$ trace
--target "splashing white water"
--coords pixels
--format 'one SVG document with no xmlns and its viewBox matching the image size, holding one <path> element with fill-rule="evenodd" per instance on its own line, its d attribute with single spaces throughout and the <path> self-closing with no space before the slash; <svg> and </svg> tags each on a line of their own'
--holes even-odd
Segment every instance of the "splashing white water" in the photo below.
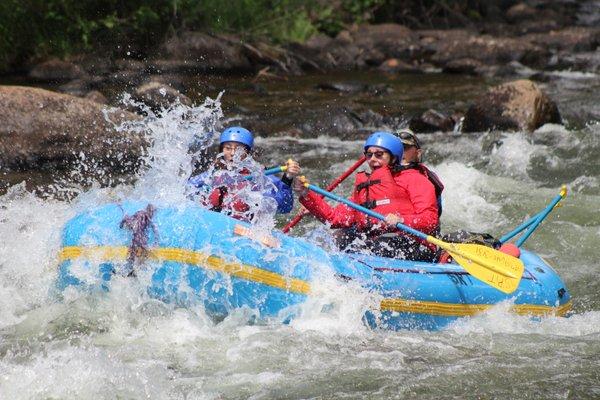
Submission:
<svg viewBox="0 0 600 400">
<path fill-rule="evenodd" d="M 221 112 L 220 95 L 214 100 L 207 98 L 202 105 L 189 107 L 178 103 L 165 110 L 161 111 L 158 115 L 148 108 L 138 104 L 147 115 L 142 121 L 128 122 L 116 129 L 123 131 L 140 131 L 144 133 L 151 144 L 145 157 L 146 168 L 136 182 L 133 191 L 129 194 L 132 198 L 163 202 L 176 203 L 184 200 L 186 193 L 186 183 L 192 171 L 192 156 L 198 156 L 211 145 L 223 114 Z M 195 154 L 190 154 L 189 149 L 194 146 Z M 125 97 L 124 101 L 128 103 L 133 101 Z"/>
</svg>

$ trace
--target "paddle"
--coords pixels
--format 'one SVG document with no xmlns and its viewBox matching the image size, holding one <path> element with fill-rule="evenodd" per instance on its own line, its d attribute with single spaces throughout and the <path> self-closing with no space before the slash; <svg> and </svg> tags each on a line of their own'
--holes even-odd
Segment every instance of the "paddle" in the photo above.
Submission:
<svg viewBox="0 0 600 400">
<path fill-rule="evenodd" d="M 515 291 L 519 284 L 524 270 L 524 265 L 521 260 L 486 246 L 469 243 L 448 243 L 402 224 L 398 222 L 397 228 L 429 242 L 449 252 L 455 261 L 474 277 L 491 286 L 507 294 Z M 347 205 L 357 210 L 385 222 L 385 216 L 354 203 L 346 199 L 331 193 L 309 183 L 304 180 L 304 186 L 313 191 L 324 196 Z"/>
<path fill-rule="evenodd" d="M 512 231 L 503 236 L 498 240 L 502 243 L 505 243 L 527 228 L 529 228 L 515 244 L 520 248 L 523 244 L 533 232 L 553 209 L 558 206 L 558 204 L 567 194 L 567 189 L 565 185 L 561 189 L 560 194 L 556 196 L 546 208 L 520 225 Z"/>
<path fill-rule="evenodd" d="M 267 169 L 263 171 L 264 176 L 265 175 L 270 175 L 275 174 L 281 172 L 285 172 L 287 169 L 287 165 L 283 165 L 285 166 L 279 166 Z M 248 175 L 243 178 L 246 180 L 250 180 L 254 178 L 254 175 Z"/>
<path fill-rule="evenodd" d="M 364 156 L 358 160 L 341 175 L 332 182 L 326 189 L 329 192 L 333 190 L 342 182 L 364 163 L 366 159 Z M 309 214 L 308 210 L 303 209 L 282 229 L 283 233 L 288 233 L 290 229 L 296 225 L 302 220 L 305 215 Z"/>
</svg>

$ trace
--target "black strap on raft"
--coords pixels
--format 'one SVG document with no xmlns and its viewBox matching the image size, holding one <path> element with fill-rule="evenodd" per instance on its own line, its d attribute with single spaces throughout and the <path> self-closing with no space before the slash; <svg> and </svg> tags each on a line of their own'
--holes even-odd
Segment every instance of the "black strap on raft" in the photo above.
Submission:
<svg viewBox="0 0 600 400">
<path fill-rule="evenodd" d="M 128 266 L 130 270 L 127 276 L 136 276 L 134 265 L 135 261 L 143 262 L 148 254 L 148 228 L 152 228 L 156 236 L 157 234 L 156 228 L 152 222 L 155 210 L 154 206 L 151 203 L 146 208 L 138 211 L 131 216 L 125 215 L 120 224 L 120 228 L 125 228 L 131 230 L 133 234 L 132 240 L 128 252 Z"/>
</svg>

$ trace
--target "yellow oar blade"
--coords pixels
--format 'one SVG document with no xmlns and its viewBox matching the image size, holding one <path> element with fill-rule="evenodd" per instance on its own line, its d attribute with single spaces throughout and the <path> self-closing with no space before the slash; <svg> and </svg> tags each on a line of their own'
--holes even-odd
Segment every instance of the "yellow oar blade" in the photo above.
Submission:
<svg viewBox="0 0 600 400">
<path fill-rule="evenodd" d="M 503 292 L 508 294 L 514 292 L 519 285 L 524 269 L 524 263 L 519 259 L 484 245 L 468 243 L 447 243 L 432 237 L 432 242 L 450 253 L 455 261 L 474 277 L 489 285 L 494 287 Z"/>
</svg>

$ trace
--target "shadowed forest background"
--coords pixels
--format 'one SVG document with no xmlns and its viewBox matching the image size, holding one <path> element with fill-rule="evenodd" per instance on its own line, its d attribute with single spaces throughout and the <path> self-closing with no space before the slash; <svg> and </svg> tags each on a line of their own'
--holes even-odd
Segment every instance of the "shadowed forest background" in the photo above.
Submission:
<svg viewBox="0 0 600 400">
<path fill-rule="evenodd" d="M 3 0 L 0 4 L 0 72 L 18 71 L 37 61 L 53 56 L 63 58 L 79 53 L 93 53 L 118 57 L 136 57 L 141 59 L 157 51 L 157 45 L 176 33 L 183 31 L 202 31 L 223 34 L 235 34 L 246 40 L 266 40 L 279 44 L 304 41 L 318 33 L 334 36 L 352 24 L 393 22 L 415 29 L 442 29 L 458 27 L 493 30 L 495 23 L 505 22 L 505 11 L 518 2 L 510 0 L 481 1 L 475 0 L 407 0 L 403 1 L 383 0 L 239 0 L 226 1 L 216 0 L 138 0 L 128 1 L 106 0 L 25 0 Z M 557 10 L 571 5 L 555 1 Z M 569 17 L 564 15 L 564 24 L 570 24 Z"/>
</svg>

